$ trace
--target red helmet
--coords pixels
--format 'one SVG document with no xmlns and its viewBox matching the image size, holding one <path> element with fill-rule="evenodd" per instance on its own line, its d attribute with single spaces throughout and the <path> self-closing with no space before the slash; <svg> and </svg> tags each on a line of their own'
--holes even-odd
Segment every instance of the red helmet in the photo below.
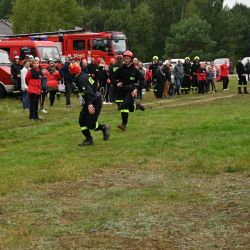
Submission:
<svg viewBox="0 0 250 250">
<path fill-rule="evenodd" d="M 130 51 L 128 50 L 124 52 L 123 57 L 127 56 L 133 58 L 133 53 Z"/>
<path fill-rule="evenodd" d="M 71 74 L 76 74 L 81 73 L 81 69 L 80 65 L 76 62 L 72 63 L 71 63 L 69 67 L 69 70 Z"/>
</svg>

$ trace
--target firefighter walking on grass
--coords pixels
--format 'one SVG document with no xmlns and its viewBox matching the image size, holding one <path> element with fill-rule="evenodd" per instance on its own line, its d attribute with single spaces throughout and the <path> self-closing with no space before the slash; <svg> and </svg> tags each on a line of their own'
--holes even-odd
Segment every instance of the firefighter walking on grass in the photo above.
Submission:
<svg viewBox="0 0 250 250">
<path fill-rule="evenodd" d="M 143 111 L 145 110 L 144 106 L 139 103 L 135 104 L 134 99 L 137 95 L 137 88 L 138 86 L 142 86 L 143 84 L 144 79 L 140 71 L 134 66 L 133 61 L 133 53 L 130 51 L 126 51 L 123 55 L 124 64 L 116 71 L 116 74 L 115 79 L 117 88 L 116 89 L 117 99 L 122 100 L 121 105 L 121 110 L 120 108 L 121 113 L 122 123 L 118 125 L 118 128 L 122 130 L 126 130 L 126 126 L 128 122 L 128 120 L 129 112 L 133 112 L 137 109 L 139 109 Z"/>
<path fill-rule="evenodd" d="M 93 144 L 93 139 L 91 135 L 90 130 L 98 131 L 102 131 L 103 135 L 103 140 L 108 140 L 110 135 L 110 125 L 104 124 L 100 124 L 97 122 L 102 106 L 102 102 L 101 97 L 97 89 L 98 87 L 96 82 L 92 78 L 81 72 L 81 66 L 75 62 L 70 64 L 69 69 L 70 73 L 73 75 L 75 83 L 79 90 L 79 94 L 81 94 L 84 100 L 84 104 L 80 113 L 79 119 L 79 123 L 82 133 L 86 139 L 78 146 L 87 146 Z"/>
</svg>

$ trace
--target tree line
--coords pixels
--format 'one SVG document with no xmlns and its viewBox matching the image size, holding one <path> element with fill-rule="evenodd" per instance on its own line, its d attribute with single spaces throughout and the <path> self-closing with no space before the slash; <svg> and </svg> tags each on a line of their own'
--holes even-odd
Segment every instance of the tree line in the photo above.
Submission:
<svg viewBox="0 0 250 250">
<path fill-rule="evenodd" d="M 51 31 L 61 29 L 71 29 L 77 26 L 85 27 L 87 30 L 96 31 L 115 30 L 124 32 L 128 38 L 129 43 L 129 47 L 142 61 L 151 61 L 153 54 L 163 58 L 182 58 L 189 56 L 192 58 L 197 55 L 203 60 L 212 60 L 219 57 L 228 57 L 235 62 L 239 57 L 250 56 L 250 8 L 241 4 L 237 4 L 231 9 L 223 6 L 223 0 L 112 0 L 51 0 L 47 1 L 41 0 L 3 0 L 0 4 L 0 18 L 9 18 L 13 24 L 14 33 L 25 33 Z"/>
</svg>

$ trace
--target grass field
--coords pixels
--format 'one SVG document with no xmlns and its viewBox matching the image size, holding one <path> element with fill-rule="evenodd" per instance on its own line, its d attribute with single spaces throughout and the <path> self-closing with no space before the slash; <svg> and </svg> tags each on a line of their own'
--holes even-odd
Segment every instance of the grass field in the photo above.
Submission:
<svg viewBox="0 0 250 250">
<path fill-rule="evenodd" d="M 93 132 L 95 146 L 80 149 L 77 145 L 82 139 L 78 124 L 79 107 L 77 98 L 73 96 L 74 108 L 66 110 L 64 98 L 56 103 L 54 108 L 48 108 L 49 113 L 42 116 L 43 122 L 29 122 L 27 112 L 23 111 L 20 104 L 11 97 L 0 101 L 0 249 L 230 249 L 249 249 L 250 227 L 249 205 L 250 171 L 250 95 L 238 95 L 235 78 L 230 81 L 230 91 L 222 91 L 220 82 L 217 94 L 179 96 L 174 99 L 156 101 L 149 92 L 143 97 L 147 108 L 146 112 L 137 112 L 130 115 L 127 132 L 118 131 L 116 126 L 120 121 L 120 115 L 113 105 L 105 106 L 99 120 L 110 123 L 112 128 L 110 141 L 103 141 L 101 133 Z"/>
</svg>

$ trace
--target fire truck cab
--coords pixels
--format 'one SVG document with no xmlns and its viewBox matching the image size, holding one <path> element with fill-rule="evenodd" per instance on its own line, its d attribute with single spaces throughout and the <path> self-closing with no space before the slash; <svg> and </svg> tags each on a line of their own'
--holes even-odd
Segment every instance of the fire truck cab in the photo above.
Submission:
<svg viewBox="0 0 250 250">
<path fill-rule="evenodd" d="M 21 40 L 13 40 L 3 39 L 5 40 L 0 40 L 0 49 L 4 50 L 8 53 L 11 60 L 14 61 L 14 57 L 18 55 L 19 56 L 21 61 L 25 59 L 27 55 L 31 55 L 40 59 L 40 63 L 42 67 L 47 67 L 48 65 L 48 60 L 49 58 L 53 58 L 56 63 L 60 65 L 61 65 L 61 61 L 60 54 L 57 47 L 53 42 L 47 41 L 43 41 Z"/>
<path fill-rule="evenodd" d="M 5 51 L 0 49 L 0 98 L 2 98 L 7 94 L 5 93 L 9 93 L 13 92 L 14 87 L 13 86 L 11 76 L 11 69 L 10 71 L 11 62 L 10 62 L 8 53 Z"/>
</svg>

